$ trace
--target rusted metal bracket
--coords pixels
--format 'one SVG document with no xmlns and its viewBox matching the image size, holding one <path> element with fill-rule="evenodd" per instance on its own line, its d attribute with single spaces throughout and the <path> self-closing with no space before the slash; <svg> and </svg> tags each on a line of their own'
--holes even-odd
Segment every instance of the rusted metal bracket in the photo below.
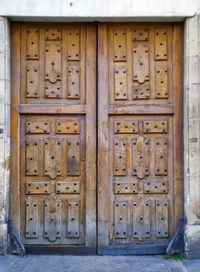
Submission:
<svg viewBox="0 0 200 272">
<path fill-rule="evenodd" d="M 17 234 L 14 228 L 11 217 L 9 215 L 7 220 L 8 228 L 8 233 L 10 241 L 9 249 L 9 253 L 18 255 L 23 256 L 25 257 L 26 255 L 25 247 L 24 246 Z"/>
<path fill-rule="evenodd" d="M 184 252 L 184 226 L 185 220 L 183 216 L 180 219 L 178 228 L 177 229 L 174 235 L 170 241 L 166 250 L 165 258 L 170 258 L 174 253 L 178 253 L 182 255 Z"/>
</svg>

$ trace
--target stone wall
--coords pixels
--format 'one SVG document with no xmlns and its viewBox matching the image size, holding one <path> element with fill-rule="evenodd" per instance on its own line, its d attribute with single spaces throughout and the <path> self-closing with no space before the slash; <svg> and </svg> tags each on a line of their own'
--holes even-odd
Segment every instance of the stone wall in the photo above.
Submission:
<svg viewBox="0 0 200 272">
<path fill-rule="evenodd" d="M 185 253 L 188 258 L 200 257 L 200 15 L 197 15 L 192 18 L 186 20 L 185 25 L 185 43 L 184 66 L 184 123 L 184 180 L 185 210 L 185 214 L 187 222 L 185 232 Z"/>
<path fill-rule="evenodd" d="M 9 204 L 8 200 L 9 186 L 9 167 L 10 145 L 10 51 L 9 40 L 10 42 L 9 25 L 7 18 L 0 17 L 0 253 L 6 253 L 7 245 L 7 226 L 5 221 L 7 217 Z"/>
<path fill-rule="evenodd" d="M 152 20 L 156 21 L 161 20 L 179 20 L 186 17 L 194 16 L 200 5 L 200 0 L 168 0 L 164 1 L 156 0 L 114 0 L 51 0 L 19 0 L 21 1 L 13 0 L 1 0 L 0 16 L 5 16 L 20 20 L 55 21 L 122 21 L 135 21 L 139 20 L 146 21 Z"/>
</svg>

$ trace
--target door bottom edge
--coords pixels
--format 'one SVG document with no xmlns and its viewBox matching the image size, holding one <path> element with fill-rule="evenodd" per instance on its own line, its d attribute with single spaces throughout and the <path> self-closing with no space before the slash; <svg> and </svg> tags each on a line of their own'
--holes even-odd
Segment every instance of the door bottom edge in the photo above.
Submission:
<svg viewBox="0 0 200 272">
<path fill-rule="evenodd" d="M 163 255 L 166 253 L 167 245 L 163 244 L 164 245 L 156 244 L 154 245 L 138 245 L 128 246 L 122 245 L 104 246 L 100 246 L 97 251 L 97 254 L 100 255 Z"/>
<path fill-rule="evenodd" d="M 51 246 L 29 245 L 24 245 L 26 252 L 26 254 L 35 255 L 96 255 L 96 247 L 77 246 L 69 247 L 62 246 L 56 247 Z"/>
<path fill-rule="evenodd" d="M 23 245 L 25 246 L 26 254 L 35 255 L 163 255 L 166 253 L 167 245 L 162 245 L 156 244 L 154 245 L 140 245 L 128 246 L 120 245 L 106 246 L 102 246 L 98 247 L 98 249 L 95 247 L 78 246 L 68 247 L 63 246 L 63 247 L 59 246 L 59 247 L 48 246 L 32 245 Z"/>
</svg>

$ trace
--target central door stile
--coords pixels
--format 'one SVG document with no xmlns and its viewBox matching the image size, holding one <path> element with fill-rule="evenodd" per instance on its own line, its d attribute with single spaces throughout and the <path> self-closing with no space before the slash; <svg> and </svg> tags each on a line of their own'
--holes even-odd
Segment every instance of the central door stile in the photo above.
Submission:
<svg viewBox="0 0 200 272">
<path fill-rule="evenodd" d="M 108 132 L 108 125 L 109 121 L 108 116 L 108 103 L 109 99 L 108 76 L 109 76 L 108 71 L 108 36 L 107 32 L 108 24 L 99 24 L 98 27 L 98 253 L 102 247 L 109 244 L 109 203 L 110 193 L 108 184 L 109 174 L 109 155 Z"/>
<path fill-rule="evenodd" d="M 86 72 L 87 70 L 86 77 L 86 122 L 88 125 L 86 131 L 86 212 L 86 231 L 86 243 L 87 247 L 91 247 L 91 252 L 96 252 L 97 241 L 96 224 L 97 224 L 96 197 L 97 180 L 96 171 L 96 159 L 97 161 L 96 153 L 97 143 L 96 132 L 97 128 L 96 123 L 96 99 L 97 95 L 96 82 L 96 66 L 97 62 L 96 57 L 96 48 L 97 44 L 96 35 L 96 25 L 92 24 L 87 28 L 87 39 L 86 43 L 87 53 Z"/>
</svg>

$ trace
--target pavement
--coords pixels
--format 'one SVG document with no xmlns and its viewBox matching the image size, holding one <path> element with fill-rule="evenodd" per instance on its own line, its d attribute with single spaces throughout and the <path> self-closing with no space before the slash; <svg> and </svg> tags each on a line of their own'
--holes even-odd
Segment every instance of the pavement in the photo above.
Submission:
<svg viewBox="0 0 200 272">
<path fill-rule="evenodd" d="M 30 255 L 26 257 L 22 257 L 11 255 L 7 255 L 5 256 L 0 256 L 0 272 L 52 272 L 95 272 L 183 272 L 200 272 L 200 260 L 180 260 L 166 259 L 162 256 L 79 256 L 39 255 Z"/>
</svg>

